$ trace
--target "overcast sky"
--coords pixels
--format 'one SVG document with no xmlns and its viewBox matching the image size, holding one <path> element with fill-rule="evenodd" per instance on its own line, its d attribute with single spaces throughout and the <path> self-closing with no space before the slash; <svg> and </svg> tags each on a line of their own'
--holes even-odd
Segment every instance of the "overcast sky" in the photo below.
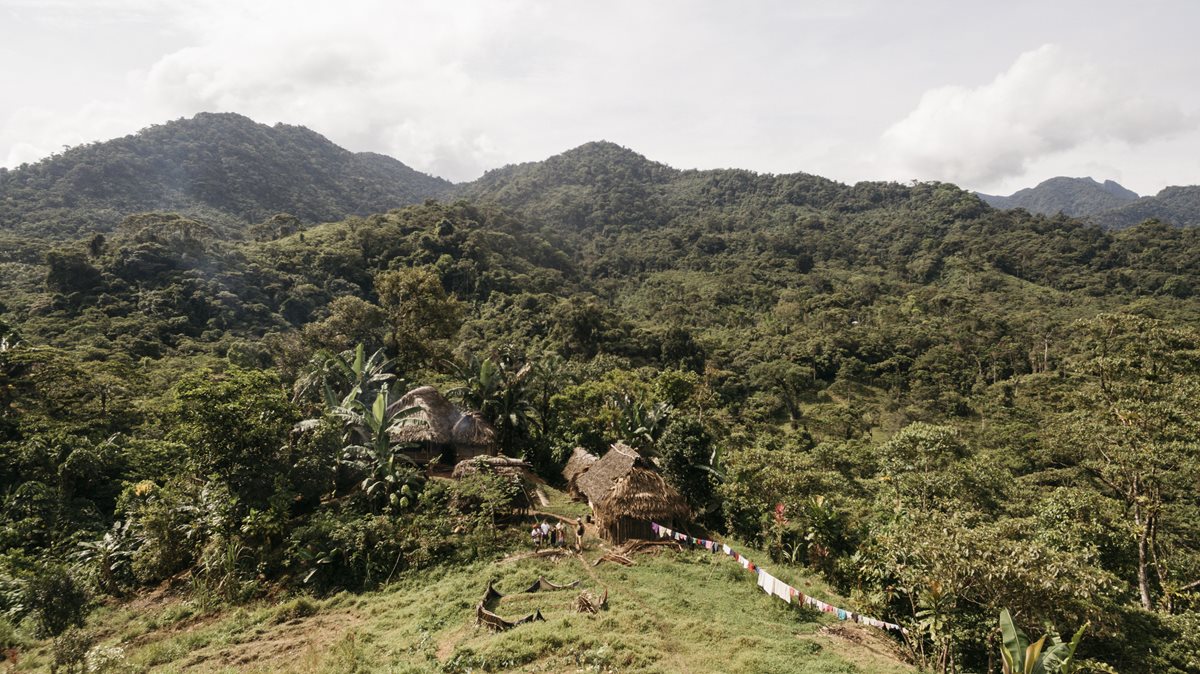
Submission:
<svg viewBox="0 0 1200 674">
<path fill-rule="evenodd" d="M 1109 177 L 1144 195 L 1172 184 L 1200 184 L 1200 3 L 1189 0 L 1010 2 L 839 0 L 835 2 L 483 0 L 479 1 L 119 0 L 0 0 L 0 164 L 11 167 L 83 142 L 121 136 L 152 124 L 205 111 L 233 111 L 265 123 L 283 122 L 308 126 L 349 149 L 387 153 L 418 169 L 461 182 L 508 163 L 542 159 L 590 140 L 607 139 L 679 168 L 737 167 L 777 173 L 803 171 L 842 180 L 948 180 L 972 189 L 1005 194 L 1056 175 Z"/>
</svg>

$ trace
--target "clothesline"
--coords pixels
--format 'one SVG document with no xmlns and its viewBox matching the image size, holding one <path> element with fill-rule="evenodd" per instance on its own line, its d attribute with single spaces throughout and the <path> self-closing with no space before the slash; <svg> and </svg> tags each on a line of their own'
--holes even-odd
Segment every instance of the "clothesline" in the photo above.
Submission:
<svg viewBox="0 0 1200 674">
<path fill-rule="evenodd" d="M 738 561 L 744 569 L 757 573 L 757 584 L 766 593 L 777 597 L 789 603 L 795 602 L 812 606 L 825 613 L 835 614 L 841 620 L 849 620 L 881 629 L 886 629 L 908 634 L 907 630 L 899 625 L 872 618 L 834 606 L 804 594 L 795 588 L 774 577 L 766 571 L 726 545 L 714 541 L 696 538 L 652 522 L 652 529 L 659 538 L 668 538 L 702 547 L 715 553 L 722 552 Z"/>
</svg>

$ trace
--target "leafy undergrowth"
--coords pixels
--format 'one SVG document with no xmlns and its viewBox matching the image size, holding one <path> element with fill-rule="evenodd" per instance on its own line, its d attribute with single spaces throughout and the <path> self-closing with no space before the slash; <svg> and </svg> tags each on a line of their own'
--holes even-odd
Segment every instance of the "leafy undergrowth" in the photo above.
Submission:
<svg viewBox="0 0 1200 674">
<path fill-rule="evenodd" d="M 100 636 L 100 645 L 124 648 L 124 671 L 183 672 L 465 672 L 498 671 L 547 672 L 764 672 L 793 673 L 915 672 L 899 661 L 889 638 L 871 629 L 830 620 L 820 614 L 793 608 L 761 593 L 750 575 L 726 557 L 693 551 L 638 556 L 636 566 L 591 565 L 599 551 L 587 551 L 587 559 L 518 559 L 436 570 L 399 581 L 383 591 L 360 595 L 342 594 L 322 599 L 300 598 L 204 612 L 183 599 L 139 600 L 95 613 L 88 628 Z M 540 609 L 546 620 L 496 634 L 474 626 L 474 608 L 491 578 L 504 597 L 493 610 L 511 621 Z M 521 594 L 540 574 L 559 584 L 580 579 L 583 588 L 600 595 L 609 590 L 608 609 L 595 616 L 572 612 L 579 589 Z M 46 646 L 21 658 L 17 671 L 46 670 L 51 658 Z M 779 569 L 780 574 L 807 592 L 836 601 L 818 582 Z"/>
</svg>

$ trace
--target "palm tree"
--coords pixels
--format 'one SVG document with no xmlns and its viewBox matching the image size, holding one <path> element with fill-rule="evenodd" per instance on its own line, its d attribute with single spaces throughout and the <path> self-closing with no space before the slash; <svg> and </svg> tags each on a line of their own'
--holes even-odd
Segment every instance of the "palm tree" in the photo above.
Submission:
<svg viewBox="0 0 1200 674">
<path fill-rule="evenodd" d="M 497 441 L 502 453 L 513 454 L 538 424 L 538 416 L 533 403 L 534 392 L 532 386 L 534 367 L 527 361 L 518 367 L 515 360 L 505 357 L 495 360 L 472 355 L 464 364 L 454 366 L 457 375 L 464 384 L 448 392 L 449 396 L 458 400 L 465 406 L 477 410 L 496 430 Z"/>
</svg>

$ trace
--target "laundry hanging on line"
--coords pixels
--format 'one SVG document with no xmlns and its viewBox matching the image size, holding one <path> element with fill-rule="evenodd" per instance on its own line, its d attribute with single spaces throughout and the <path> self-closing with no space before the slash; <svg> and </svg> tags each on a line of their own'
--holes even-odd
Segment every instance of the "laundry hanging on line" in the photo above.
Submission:
<svg viewBox="0 0 1200 674">
<path fill-rule="evenodd" d="M 652 522 L 652 529 L 659 538 L 667 538 L 701 547 L 714 553 L 721 552 L 733 558 L 744 568 L 757 574 L 757 584 L 766 593 L 777 597 L 789 603 L 793 601 L 811 606 L 824 613 L 835 615 L 841 620 L 847 620 L 877 628 L 900 632 L 907 635 L 909 631 L 900 625 L 857 614 L 846 609 L 840 608 L 804 594 L 795 588 L 776 578 L 727 545 L 704 539 L 699 539 Z"/>
</svg>

